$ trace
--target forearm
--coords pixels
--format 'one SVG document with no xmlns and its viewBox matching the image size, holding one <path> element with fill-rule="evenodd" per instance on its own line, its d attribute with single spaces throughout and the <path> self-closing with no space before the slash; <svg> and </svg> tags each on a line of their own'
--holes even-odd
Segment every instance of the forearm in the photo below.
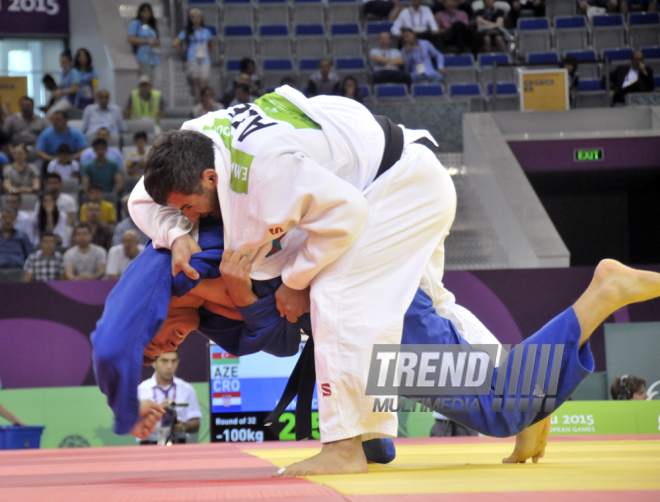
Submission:
<svg viewBox="0 0 660 502">
<path fill-rule="evenodd" d="M 193 418 L 183 423 L 183 431 L 187 433 L 195 433 L 199 431 L 200 425 L 200 419 L 198 418 Z"/>
<path fill-rule="evenodd" d="M 55 159 L 55 157 L 50 155 L 47 152 L 39 150 L 36 153 L 38 158 L 43 159 L 41 160 L 51 161 Z"/>
<path fill-rule="evenodd" d="M 134 188 L 129 200 L 129 212 L 137 227 L 154 242 L 155 248 L 170 248 L 175 239 L 190 232 L 193 225 L 177 210 L 156 204 L 146 191 L 143 177 Z"/>
<path fill-rule="evenodd" d="M 15 416 L 0 404 L 0 416 L 1 416 L 11 423 L 14 424 L 18 422 L 19 422 L 18 418 Z"/>
</svg>

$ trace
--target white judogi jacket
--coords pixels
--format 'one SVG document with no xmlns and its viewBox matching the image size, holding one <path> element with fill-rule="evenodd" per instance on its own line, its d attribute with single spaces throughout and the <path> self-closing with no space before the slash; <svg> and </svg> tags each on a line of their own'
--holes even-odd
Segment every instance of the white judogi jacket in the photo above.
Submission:
<svg viewBox="0 0 660 502">
<path fill-rule="evenodd" d="M 219 179 L 217 189 L 224 226 L 225 248 L 239 251 L 252 262 L 251 278 L 264 281 L 281 275 L 285 284 L 294 289 L 304 289 L 319 272 L 348 249 L 362 232 L 370 209 L 362 193 L 373 181 L 381 161 L 385 144 L 384 133 L 369 111 L 357 102 L 342 97 L 320 96 L 309 99 L 294 89 L 284 86 L 250 104 L 210 113 L 185 123 L 181 129 L 201 132 L 213 140 L 215 148 L 215 168 Z M 141 180 L 131 194 L 129 209 L 134 222 L 159 247 L 170 248 L 175 238 L 192 231 L 192 225 L 178 210 L 157 205 L 148 195 Z M 432 139 L 426 131 L 404 130 L 405 144 L 411 143 L 422 137 Z"/>
</svg>

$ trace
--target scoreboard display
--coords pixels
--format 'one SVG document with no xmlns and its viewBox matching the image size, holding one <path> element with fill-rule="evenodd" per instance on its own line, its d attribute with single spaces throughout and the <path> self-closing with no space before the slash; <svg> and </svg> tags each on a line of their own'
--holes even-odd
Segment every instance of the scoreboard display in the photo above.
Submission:
<svg viewBox="0 0 660 502">
<path fill-rule="evenodd" d="M 277 405 L 292 372 L 305 344 L 302 342 L 296 355 L 284 358 L 280 358 L 261 352 L 246 356 L 234 357 L 215 344 L 210 343 L 208 353 L 209 367 L 211 424 L 210 428 L 211 442 L 261 442 L 267 440 L 295 440 L 295 410 L 297 398 L 291 402 L 277 422 L 268 427 L 264 425 L 265 419 Z M 312 404 L 312 437 L 319 440 L 317 395 L 315 388 Z"/>
</svg>

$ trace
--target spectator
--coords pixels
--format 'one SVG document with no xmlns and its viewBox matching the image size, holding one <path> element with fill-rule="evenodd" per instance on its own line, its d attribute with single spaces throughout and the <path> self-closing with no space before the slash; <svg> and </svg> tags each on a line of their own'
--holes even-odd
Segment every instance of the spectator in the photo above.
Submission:
<svg viewBox="0 0 660 502">
<path fill-rule="evenodd" d="M 38 246 L 42 235 L 46 232 L 51 233 L 56 235 L 58 239 L 58 245 L 64 247 L 68 247 L 71 233 L 71 228 L 67 226 L 67 215 L 64 213 L 60 213 L 58 206 L 57 208 L 55 193 L 46 192 L 41 195 L 38 208 L 36 208 L 33 214 L 33 224 L 34 228 L 33 235 L 33 242 L 35 246 Z"/>
<path fill-rule="evenodd" d="M 646 379 L 640 376 L 630 375 L 624 375 L 621 377 L 616 377 L 610 389 L 611 396 L 613 400 L 648 400 L 648 395 L 646 391 Z"/>
<path fill-rule="evenodd" d="M 443 46 L 456 46 L 459 54 L 465 52 L 466 46 L 470 52 L 474 44 L 473 32 L 470 26 L 468 15 L 466 12 L 457 9 L 457 4 L 456 0 L 444 0 L 445 10 L 436 13 L 435 18 L 438 25 L 441 36 Z"/>
<path fill-rule="evenodd" d="M 344 78 L 344 79 L 338 91 L 338 95 L 352 99 L 360 103 L 362 103 L 364 99 L 364 95 L 359 88 L 357 80 L 353 76 L 348 76 Z"/>
<path fill-rule="evenodd" d="M 106 140 L 98 138 L 93 141 L 92 145 L 95 155 L 94 160 L 82 166 L 81 174 L 83 191 L 87 193 L 91 184 L 100 184 L 105 193 L 114 193 L 118 194 L 122 191 L 123 185 L 123 175 L 121 167 L 118 163 L 107 158 L 108 146 Z"/>
<path fill-rule="evenodd" d="M 257 94 L 252 93 L 251 83 L 252 84 L 250 75 L 246 73 L 240 73 L 238 77 L 233 81 L 227 89 L 221 100 L 221 102 L 225 107 L 229 107 L 235 98 L 235 86 L 242 83 L 247 85 L 252 95 L 256 96 Z"/>
<path fill-rule="evenodd" d="M 512 28 L 517 28 L 517 21 L 521 14 L 522 10 L 532 11 L 534 17 L 544 17 L 546 12 L 544 0 L 508 0 L 511 6 L 509 13 L 509 18 Z"/>
<path fill-rule="evenodd" d="M 147 146 L 148 137 L 146 131 L 135 132 L 133 139 L 134 147 L 124 147 L 126 172 L 129 178 L 140 179 L 144 173 L 144 162 L 146 155 L 150 149 L 150 146 Z"/>
<path fill-rule="evenodd" d="M 34 193 L 40 191 L 40 173 L 37 167 L 27 161 L 28 154 L 25 145 L 16 145 L 13 149 L 14 162 L 10 164 L 6 164 L 3 169 L 3 187 L 5 191 L 11 191 L 21 193 Z"/>
<path fill-rule="evenodd" d="M 619 66 L 610 73 L 610 80 L 612 87 L 613 105 L 617 103 L 624 103 L 626 95 L 631 93 L 650 92 L 654 90 L 654 83 L 653 70 L 645 65 L 644 55 L 642 51 L 636 49 L 631 56 L 631 64 L 628 66 Z"/>
<path fill-rule="evenodd" d="M 634 12 L 636 10 L 646 12 L 656 12 L 657 10 L 658 0 L 621 0 L 618 5 L 620 11 L 625 17 L 629 13 L 632 7 Z"/>
<path fill-rule="evenodd" d="M 567 55 L 564 59 L 562 65 L 567 70 L 569 83 L 569 96 L 571 107 L 575 107 L 575 103 L 579 80 L 579 76 L 577 71 L 578 65 L 577 59 L 572 55 Z"/>
<path fill-rule="evenodd" d="M 79 109 L 84 109 L 88 106 L 94 103 L 94 96 L 98 83 L 98 72 L 93 69 L 91 55 L 88 50 L 84 48 L 79 48 L 75 55 L 74 66 L 78 71 L 80 80 L 74 106 Z"/>
<path fill-rule="evenodd" d="M 152 89 L 149 77 L 143 74 L 139 79 L 138 84 L 138 89 L 133 90 L 128 100 L 125 112 L 125 119 L 154 118 L 165 118 L 165 105 L 161 91 Z"/>
<path fill-rule="evenodd" d="M 16 217 L 16 210 L 6 207 L 0 210 L 0 269 L 23 268 L 26 259 L 33 251 L 33 247 L 28 235 L 21 231 L 15 229 L 14 224 Z"/>
<path fill-rule="evenodd" d="M 618 0 L 578 0 L 578 5 L 582 15 L 586 16 L 590 7 L 597 7 L 605 9 L 609 13 L 616 13 L 619 9 L 619 4 Z"/>
<path fill-rule="evenodd" d="M 24 265 L 25 276 L 24 277 L 25 282 L 31 282 L 56 281 L 61 279 L 64 273 L 63 256 L 56 250 L 57 242 L 56 236 L 51 232 L 43 232 L 39 241 L 40 249 L 29 255 Z"/>
<path fill-rule="evenodd" d="M 143 250 L 144 246 L 140 244 L 138 235 L 136 231 L 130 229 L 124 231 L 122 235 L 122 240 L 121 244 L 112 246 L 108 254 L 108 259 L 106 272 L 108 279 L 119 279 L 123 273 L 130 264 Z"/>
<path fill-rule="evenodd" d="M 39 110 L 45 113 L 47 113 L 53 105 L 57 102 L 58 98 L 54 96 L 54 91 L 58 90 L 59 88 L 53 77 L 49 74 L 45 74 L 42 79 L 42 83 L 45 88 L 50 94 L 49 99 L 46 105 L 40 107 Z"/>
<path fill-rule="evenodd" d="M 391 47 L 391 36 L 389 32 L 384 31 L 379 34 L 379 47 L 371 50 L 369 55 L 373 72 L 373 84 L 396 83 L 404 83 L 410 86 L 411 80 L 409 75 L 401 69 L 404 64 L 404 60 L 400 50 Z"/>
<path fill-rule="evenodd" d="M 95 92 L 97 102 L 86 107 L 83 116 L 82 132 L 86 134 L 90 133 L 94 133 L 101 127 L 106 128 L 110 134 L 117 134 L 126 131 L 121 110 L 117 105 L 110 105 L 110 92 L 104 89 L 100 89 Z"/>
<path fill-rule="evenodd" d="M 286 76 L 281 79 L 279 86 L 289 86 L 295 89 L 297 89 L 296 81 L 294 77 Z"/>
<path fill-rule="evenodd" d="M 495 0 L 484 0 L 484 8 L 475 13 L 479 36 L 480 36 L 480 45 L 482 45 L 484 52 L 492 52 L 493 41 L 500 52 L 507 52 L 506 45 L 501 29 L 504 27 L 504 17 L 505 15 L 503 11 L 495 8 Z"/>
<path fill-rule="evenodd" d="M 196 103 L 201 101 L 201 89 L 208 86 L 209 82 L 211 62 L 209 54 L 214 48 L 213 36 L 210 30 L 205 27 L 202 11 L 196 8 L 189 10 L 187 28 L 181 31 L 173 43 L 174 48 L 180 52 L 186 54 L 186 72 L 193 85 L 193 91 Z M 183 51 L 184 40 L 187 47 L 187 51 Z"/>
<path fill-rule="evenodd" d="M 234 92 L 235 99 L 230 103 L 230 107 L 240 104 L 254 103 L 254 97 L 250 94 L 250 90 L 248 85 L 244 83 L 239 83 L 235 85 Z"/>
<path fill-rule="evenodd" d="M 332 71 L 332 62 L 328 59 L 320 59 L 318 71 L 311 75 L 307 85 L 307 95 L 310 97 L 320 95 L 331 95 L 336 94 L 340 83 L 339 77 Z"/>
<path fill-rule="evenodd" d="M 68 126 L 68 116 L 66 111 L 60 111 L 51 114 L 51 120 L 53 125 L 44 130 L 39 136 L 36 147 L 38 157 L 43 160 L 49 162 L 56 159 L 57 151 L 60 144 L 66 143 L 70 146 L 72 153 L 72 160 L 80 160 L 80 155 L 83 149 L 88 145 L 84 135 L 78 130 Z"/>
<path fill-rule="evenodd" d="M 58 148 L 56 154 L 56 158 L 48 164 L 47 173 L 56 173 L 60 175 L 62 179 L 78 178 L 80 174 L 80 166 L 79 162 L 71 159 L 71 147 L 66 143 L 62 143 Z"/>
<path fill-rule="evenodd" d="M 441 53 L 437 51 L 431 43 L 425 40 L 418 40 L 414 32 L 408 28 L 402 31 L 403 47 L 403 55 L 406 69 L 410 74 L 413 83 L 418 83 L 426 81 L 432 83 L 441 83 L 444 77 L 444 59 Z M 436 59 L 437 68 L 433 66 L 432 57 Z"/>
<path fill-rule="evenodd" d="M 176 408 L 177 414 L 177 423 L 172 426 L 176 432 L 175 443 L 186 443 L 186 433 L 196 433 L 199 429 L 201 414 L 195 390 L 190 384 L 175 376 L 179 361 L 179 355 L 178 351 L 164 353 L 156 358 L 152 365 L 155 371 L 151 378 L 142 382 L 138 388 L 138 399 L 148 399 L 159 403 L 163 408 L 173 404 L 187 404 L 188 406 Z M 140 444 L 156 444 L 157 436 L 155 432 L 146 440 L 141 441 Z M 161 427 L 169 425 L 166 421 L 166 414 L 156 426 Z"/>
<path fill-rule="evenodd" d="M 125 195 L 121 200 L 122 214 L 124 217 L 120 223 L 115 228 L 113 239 L 113 245 L 115 246 L 122 243 L 122 237 L 125 231 L 130 230 L 134 230 L 138 236 L 139 241 L 142 246 L 146 245 L 148 238 L 135 224 L 132 219 L 128 210 L 128 202 L 131 195 Z"/>
<path fill-rule="evenodd" d="M 466 13 L 471 23 L 474 17 L 474 13 L 472 5 L 472 0 L 457 0 L 457 9 L 462 11 Z M 435 0 L 431 8 L 434 15 L 442 11 L 446 10 L 446 8 L 444 0 Z"/>
<path fill-rule="evenodd" d="M 90 226 L 86 223 L 82 222 L 75 225 L 74 232 L 74 240 L 77 245 L 67 250 L 63 257 L 63 262 L 65 271 L 64 275 L 66 280 L 88 280 L 99 279 L 104 276 L 106 267 L 107 254 L 106 250 L 101 247 L 91 243 L 92 237 Z"/>
<path fill-rule="evenodd" d="M 0 132 L 0 168 L 9 163 L 10 161 L 10 146 L 11 144 L 8 135 L 1 131 Z M 0 169 L 0 174 L 2 171 Z"/>
<path fill-rule="evenodd" d="M 57 173 L 48 173 L 46 176 L 46 190 L 54 195 L 55 201 L 60 213 L 66 215 L 66 225 L 71 227 L 70 233 L 71 233 L 75 220 L 77 208 L 77 201 L 70 195 L 62 192 L 62 177 Z M 39 210 L 39 204 L 38 202 L 35 211 Z"/>
<path fill-rule="evenodd" d="M 216 102 L 214 98 L 214 90 L 210 87 L 204 87 L 201 91 L 201 101 L 197 104 L 191 108 L 191 115 L 194 119 L 202 116 L 208 113 L 224 109 L 224 106 L 220 103 Z"/>
<path fill-rule="evenodd" d="M 440 43 L 439 34 L 439 29 L 430 7 L 422 5 L 422 0 L 411 0 L 411 6 L 402 10 L 396 19 L 391 29 L 391 33 L 396 36 L 401 36 L 403 29 L 410 29 L 416 34 L 418 39 L 422 39 L 431 41 L 438 48 Z"/>
<path fill-rule="evenodd" d="M 259 96 L 260 92 L 260 86 L 261 84 L 259 75 L 256 72 L 256 64 L 254 60 L 250 58 L 246 57 L 240 61 L 239 71 L 242 76 L 248 75 L 248 80 L 244 77 L 242 81 L 245 83 L 247 83 L 250 88 L 250 93 L 255 96 Z"/>
<path fill-rule="evenodd" d="M 62 69 L 60 87 L 52 91 L 51 96 L 57 101 L 48 109 L 47 117 L 52 119 L 52 115 L 57 112 L 66 111 L 71 108 L 75 103 L 80 81 L 80 76 L 78 71 L 73 65 L 71 52 L 67 50 L 60 55 L 60 65 Z"/>
<path fill-rule="evenodd" d="M 19 144 L 23 144 L 32 146 L 36 144 L 39 136 L 50 124 L 47 120 L 39 116 L 34 113 L 34 100 L 28 96 L 24 96 L 19 100 L 20 112 L 8 117 L 3 124 L 2 130 L 10 136 L 10 140 L 13 145 Z"/>
<path fill-rule="evenodd" d="M 108 225 L 114 225 L 117 220 L 115 206 L 110 202 L 103 199 L 103 187 L 99 184 L 92 184 L 87 192 L 90 202 L 94 202 L 100 204 L 101 208 L 100 221 Z M 81 208 L 81 212 L 80 221 L 84 222 L 87 221 L 87 211 L 88 203 L 84 203 Z"/>
<path fill-rule="evenodd" d="M 136 18 L 130 23 L 128 31 L 128 41 L 133 47 L 133 51 L 136 57 L 138 64 L 138 74 L 147 76 L 151 82 L 156 82 L 156 69 L 161 63 L 159 52 L 160 42 L 156 20 L 154 16 L 152 6 L 148 3 L 142 3 L 138 8 Z"/>
<path fill-rule="evenodd" d="M 364 0 L 362 6 L 362 17 L 368 17 L 379 20 L 386 20 L 393 23 L 403 8 L 401 4 L 400 0 Z"/>
<path fill-rule="evenodd" d="M 97 201 L 89 201 L 85 206 L 85 221 L 89 226 L 92 237 L 92 243 L 103 248 L 107 251 L 112 247 L 113 235 L 113 229 L 109 226 L 102 222 L 101 218 L 102 214 L 101 203 Z"/>
<path fill-rule="evenodd" d="M 111 160 L 117 162 L 120 166 L 124 166 L 124 159 L 120 150 L 116 147 L 108 146 L 106 157 Z M 80 163 L 82 167 L 95 159 L 96 155 L 92 146 L 89 146 L 82 151 L 80 158 Z M 96 132 L 96 138 L 104 139 L 107 143 L 109 145 L 111 141 L 111 136 L 109 130 L 104 127 L 99 127 Z"/>
<path fill-rule="evenodd" d="M 11 192 L 5 195 L 5 207 L 12 209 L 15 212 L 16 216 L 14 224 L 14 228 L 26 234 L 31 241 L 33 240 L 34 225 L 31 214 L 26 211 L 20 209 L 22 204 L 22 198 L 20 194 L 21 193 Z"/>
<path fill-rule="evenodd" d="M 25 426 L 25 423 L 19 419 L 10 412 L 0 404 L 0 416 L 4 418 L 12 424 L 12 425 L 17 426 L 21 426 L 21 427 Z"/>
</svg>

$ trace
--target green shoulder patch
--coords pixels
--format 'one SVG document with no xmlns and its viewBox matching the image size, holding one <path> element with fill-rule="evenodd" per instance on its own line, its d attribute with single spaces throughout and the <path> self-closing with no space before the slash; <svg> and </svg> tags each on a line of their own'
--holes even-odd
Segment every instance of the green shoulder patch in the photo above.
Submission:
<svg viewBox="0 0 660 502">
<path fill-rule="evenodd" d="M 248 194 L 249 175 L 251 166 L 254 156 L 237 149 L 232 146 L 232 142 L 233 136 L 232 132 L 231 121 L 227 118 L 220 119 L 216 118 L 212 126 L 204 126 L 202 130 L 213 130 L 220 136 L 226 148 L 230 151 L 231 161 L 231 180 L 230 189 L 236 193 Z"/>
<path fill-rule="evenodd" d="M 317 123 L 309 117 L 290 101 L 276 93 L 269 93 L 257 99 L 255 103 L 267 116 L 273 119 L 290 123 L 296 129 L 311 129 L 322 130 L 321 125 Z"/>
</svg>

